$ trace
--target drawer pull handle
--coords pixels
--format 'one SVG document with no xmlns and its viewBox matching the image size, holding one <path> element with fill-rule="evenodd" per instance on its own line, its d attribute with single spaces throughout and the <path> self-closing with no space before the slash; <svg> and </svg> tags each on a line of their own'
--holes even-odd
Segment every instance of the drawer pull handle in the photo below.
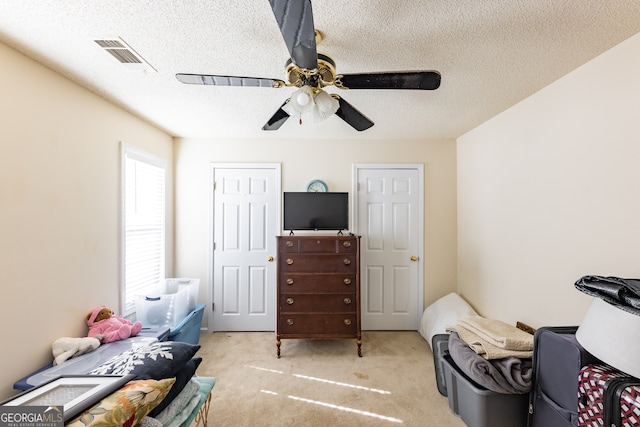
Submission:
<svg viewBox="0 0 640 427">
<path fill-rule="evenodd" d="M 350 324 L 352 323 L 350 319 L 344 319 L 344 324 L 348 326 L 348 325 L 352 325 Z"/>
<path fill-rule="evenodd" d="M 351 298 L 347 297 L 345 298 L 343 299 L 345 300 L 343 300 L 346 305 L 352 304 L 350 303 L 352 302 Z"/>
<path fill-rule="evenodd" d="M 287 319 L 287 324 L 290 326 L 292 326 L 294 323 L 293 319 Z"/>
<path fill-rule="evenodd" d="M 343 261 L 343 262 L 345 265 L 349 265 L 351 264 L 351 260 L 347 258 L 346 257 Z"/>
<path fill-rule="evenodd" d="M 293 243 L 294 245 L 293 241 L 286 241 L 285 244 L 285 246 L 289 247 L 293 247 Z"/>
<path fill-rule="evenodd" d="M 286 264 L 291 265 L 294 263 L 294 260 L 290 258 L 287 258 L 286 260 Z"/>
<path fill-rule="evenodd" d="M 349 248 L 351 246 L 351 242 L 347 241 L 345 241 L 344 243 L 343 241 L 343 246 L 347 248 Z"/>
<path fill-rule="evenodd" d="M 288 286 L 289 285 L 292 285 L 294 282 L 295 281 L 291 278 L 287 278 L 286 282 Z"/>
<path fill-rule="evenodd" d="M 344 282 L 345 285 L 350 285 L 352 282 L 350 278 L 345 278 L 343 282 Z"/>
<path fill-rule="evenodd" d="M 294 303 L 294 299 L 290 297 L 286 299 L 286 302 L 288 305 L 292 305 Z"/>
</svg>

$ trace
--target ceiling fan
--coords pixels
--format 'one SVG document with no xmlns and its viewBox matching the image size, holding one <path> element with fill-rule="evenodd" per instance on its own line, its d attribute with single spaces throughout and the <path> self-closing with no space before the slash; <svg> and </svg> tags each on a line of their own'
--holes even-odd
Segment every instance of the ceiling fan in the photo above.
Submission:
<svg viewBox="0 0 640 427">
<path fill-rule="evenodd" d="M 336 94 L 329 94 L 321 89 L 329 84 L 341 89 L 389 89 L 434 90 L 440 86 L 441 76 L 439 72 L 434 70 L 348 74 L 336 74 L 335 63 L 329 56 L 317 52 L 316 45 L 321 39 L 321 34 L 314 28 L 311 0 L 269 0 L 273 12 L 290 55 L 285 67 L 286 81 L 269 78 L 263 78 L 179 73 L 175 75 L 179 81 L 186 84 L 232 86 L 271 87 L 276 88 L 291 86 L 298 88 L 281 106 L 262 128 L 264 130 L 278 130 L 291 115 L 298 116 L 301 124 L 303 116 L 311 116 L 315 121 L 322 120 L 334 114 L 358 131 L 364 131 L 375 124 L 340 96 Z"/>
</svg>

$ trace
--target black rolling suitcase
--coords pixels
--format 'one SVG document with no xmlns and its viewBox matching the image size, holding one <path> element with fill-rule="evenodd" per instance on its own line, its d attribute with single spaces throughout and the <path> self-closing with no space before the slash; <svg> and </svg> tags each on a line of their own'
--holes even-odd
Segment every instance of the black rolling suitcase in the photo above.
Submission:
<svg viewBox="0 0 640 427">
<path fill-rule="evenodd" d="M 545 327 L 538 329 L 534 335 L 533 371 L 534 378 L 529 403 L 529 410 L 528 427 L 573 427 L 578 426 L 578 384 L 580 371 L 583 366 L 594 363 L 601 363 L 598 359 L 585 350 L 577 341 L 575 337 L 577 326 Z"/>
</svg>

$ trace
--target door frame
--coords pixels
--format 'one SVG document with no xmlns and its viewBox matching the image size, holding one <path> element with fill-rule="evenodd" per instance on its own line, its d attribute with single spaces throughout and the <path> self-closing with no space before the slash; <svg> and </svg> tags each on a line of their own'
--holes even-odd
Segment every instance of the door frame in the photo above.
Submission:
<svg viewBox="0 0 640 427">
<path fill-rule="evenodd" d="M 419 330 L 420 322 L 424 308 L 424 219 L 424 164 L 412 164 L 408 163 L 396 164 L 377 163 L 373 164 L 367 163 L 357 163 L 352 165 L 352 187 L 353 201 L 351 211 L 353 233 L 357 235 L 361 234 L 357 220 L 359 217 L 359 185 L 358 180 L 359 172 L 366 169 L 381 170 L 391 170 L 395 169 L 410 170 L 416 170 L 418 173 L 418 221 L 417 227 L 418 233 L 418 260 L 419 264 L 418 273 L 418 296 L 417 307 L 418 313 L 416 326 L 416 330 Z"/>
<path fill-rule="evenodd" d="M 280 234 L 282 231 L 282 216 L 281 212 L 282 200 L 282 182 L 281 163 L 257 163 L 253 162 L 243 163 L 229 163 L 211 162 L 209 168 L 208 186 L 209 192 L 209 211 L 208 220 L 209 224 L 208 241 L 208 267 L 207 306 L 205 311 L 207 314 L 207 331 L 213 332 L 213 302 L 214 270 L 215 218 L 215 173 L 216 169 L 274 169 L 276 176 L 276 183 L 275 181 L 277 200 L 276 213 L 276 233 Z M 274 316 L 274 329 L 276 320 Z M 276 304 L 276 300 L 272 303 Z"/>
</svg>

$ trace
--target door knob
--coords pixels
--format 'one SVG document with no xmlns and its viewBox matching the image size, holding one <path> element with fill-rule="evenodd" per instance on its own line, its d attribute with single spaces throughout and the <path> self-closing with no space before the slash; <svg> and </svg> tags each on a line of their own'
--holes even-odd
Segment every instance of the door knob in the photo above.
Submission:
<svg viewBox="0 0 640 427">
<path fill-rule="evenodd" d="M 418 260 L 418 257 L 414 255 L 415 256 L 411 256 L 410 260 L 415 262 L 416 261 Z"/>
<path fill-rule="evenodd" d="M 273 256 L 269 256 L 267 259 L 268 262 L 273 262 L 274 259 Z"/>
</svg>

